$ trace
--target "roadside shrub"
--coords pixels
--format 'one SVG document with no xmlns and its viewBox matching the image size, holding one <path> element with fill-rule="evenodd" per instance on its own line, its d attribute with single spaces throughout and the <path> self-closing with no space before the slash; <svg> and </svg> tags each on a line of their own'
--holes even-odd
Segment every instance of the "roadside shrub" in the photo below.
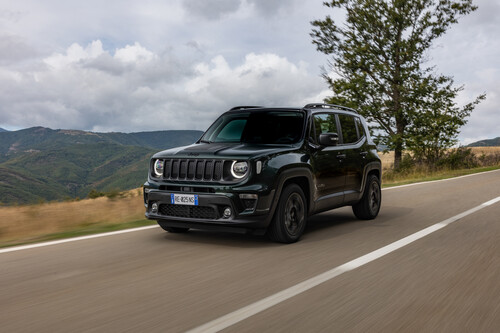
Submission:
<svg viewBox="0 0 500 333">
<path fill-rule="evenodd" d="M 389 181 L 411 177 L 421 177 L 444 171 L 464 169 L 470 169 L 474 168 L 500 165 L 500 153 L 476 156 L 471 148 L 463 147 L 458 148 L 446 150 L 436 161 L 432 163 L 426 160 L 407 153 L 403 155 L 399 168 L 386 170 L 384 174 L 384 178 Z"/>
<path fill-rule="evenodd" d="M 403 154 L 400 164 L 398 168 L 394 170 L 396 173 L 403 174 L 407 174 L 414 171 L 416 168 L 420 163 L 409 154 Z"/>
<path fill-rule="evenodd" d="M 447 168 L 452 170 L 463 169 L 467 169 L 474 168 L 479 166 L 479 160 L 470 148 L 460 147 L 455 149 L 451 149 L 448 151 L 437 161 L 436 166 L 438 169 Z"/>
<path fill-rule="evenodd" d="M 92 199 L 93 199 L 107 195 L 103 192 L 97 191 L 96 189 L 92 189 L 87 196 L 87 198 Z"/>
<path fill-rule="evenodd" d="M 106 194 L 104 195 L 110 199 L 112 199 L 117 198 L 120 194 L 120 192 L 118 190 L 114 189 L 112 190 L 111 190 L 105 193 Z"/>
<path fill-rule="evenodd" d="M 125 191 L 122 192 L 116 189 L 112 189 L 112 190 L 105 192 L 105 196 L 110 199 L 123 198 L 124 198 L 127 196 L 127 192 Z"/>
<path fill-rule="evenodd" d="M 126 197 L 126 192 L 120 192 L 120 191 L 116 189 L 111 189 L 113 190 L 102 192 L 104 191 L 98 191 L 94 189 L 92 189 L 87 196 L 87 198 L 92 199 L 98 198 L 100 197 L 104 197 L 104 196 L 110 199 L 122 198 Z"/>
<path fill-rule="evenodd" d="M 478 159 L 481 166 L 493 166 L 500 165 L 500 153 L 496 152 L 495 154 L 491 154 L 487 155 L 483 153 L 483 154 L 480 155 Z"/>
</svg>

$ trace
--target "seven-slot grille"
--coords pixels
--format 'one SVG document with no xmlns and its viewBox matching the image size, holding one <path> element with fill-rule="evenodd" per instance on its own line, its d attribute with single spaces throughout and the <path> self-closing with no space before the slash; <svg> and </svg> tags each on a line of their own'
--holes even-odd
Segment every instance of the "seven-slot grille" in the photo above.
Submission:
<svg viewBox="0 0 500 333">
<path fill-rule="evenodd" d="M 170 180 L 192 180 L 215 181 L 223 180 L 224 160 L 196 159 L 165 159 L 164 170 L 164 178 Z"/>
<path fill-rule="evenodd" d="M 217 210 L 215 208 L 207 206 L 196 206 L 180 205 L 164 204 L 159 205 L 159 213 L 166 216 L 187 218 L 208 219 L 214 220 L 218 218 Z"/>
</svg>

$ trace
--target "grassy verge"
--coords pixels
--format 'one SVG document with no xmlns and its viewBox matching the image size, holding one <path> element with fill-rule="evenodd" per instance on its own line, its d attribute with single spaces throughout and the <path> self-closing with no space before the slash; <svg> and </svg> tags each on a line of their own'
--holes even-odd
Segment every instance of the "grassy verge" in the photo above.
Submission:
<svg viewBox="0 0 500 333">
<path fill-rule="evenodd" d="M 445 179 L 467 175 L 472 174 L 500 169 L 500 166 L 490 166 L 488 167 L 482 167 L 470 169 L 450 170 L 444 170 L 438 171 L 431 173 L 415 173 L 403 176 L 398 176 L 392 177 L 388 180 L 383 179 L 382 187 L 390 187 L 415 183 Z"/>
<path fill-rule="evenodd" d="M 0 247 L 24 244 L 91 234 L 136 227 L 154 223 L 144 219 L 144 208 L 141 190 L 137 189 L 128 192 L 124 192 L 119 196 L 111 198 L 103 197 L 67 202 L 55 202 L 32 205 L 0 207 Z"/>
</svg>

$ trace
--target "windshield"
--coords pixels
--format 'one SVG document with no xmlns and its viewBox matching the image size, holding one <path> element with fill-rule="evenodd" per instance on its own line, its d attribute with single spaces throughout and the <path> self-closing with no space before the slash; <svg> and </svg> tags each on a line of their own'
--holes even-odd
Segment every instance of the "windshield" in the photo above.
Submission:
<svg viewBox="0 0 500 333">
<path fill-rule="evenodd" d="M 298 142 L 301 139 L 304 126 L 304 112 L 298 111 L 257 111 L 255 112 L 247 112 L 229 113 L 222 116 L 210 127 L 201 139 L 202 142 L 236 142 L 260 144 L 289 144 Z"/>
</svg>

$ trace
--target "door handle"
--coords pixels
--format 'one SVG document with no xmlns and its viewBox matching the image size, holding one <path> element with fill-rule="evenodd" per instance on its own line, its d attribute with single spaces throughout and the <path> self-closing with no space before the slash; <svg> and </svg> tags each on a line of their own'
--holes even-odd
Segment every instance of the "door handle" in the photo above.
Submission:
<svg viewBox="0 0 500 333">
<path fill-rule="evenodd" d="M 362 157 L 366 157 L 368 153 L 367 151 L 362 151 L 364 152 L 360 152 L 360 154 Z"/>
<path fill-rule="evenodd" d="M 346 154 L 340 154 L 336 155 L 337 159 L 342 160 L 340 159 L 345 159 L 346 158 Z"/>
</svg>

